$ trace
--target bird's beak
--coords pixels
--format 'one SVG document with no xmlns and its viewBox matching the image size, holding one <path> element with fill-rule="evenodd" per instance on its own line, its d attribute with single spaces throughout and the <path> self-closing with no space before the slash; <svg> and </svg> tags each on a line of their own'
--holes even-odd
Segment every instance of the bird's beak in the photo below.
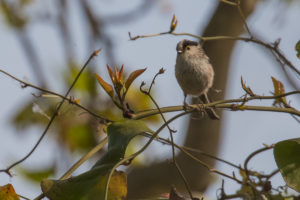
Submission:
<svg viewBox="0 0 300 200">
<path fill-rule="evenodd" d="M 182 50 L 178 50 L 177 53 L 180 54 L 184 52 Z"/>
</svg>

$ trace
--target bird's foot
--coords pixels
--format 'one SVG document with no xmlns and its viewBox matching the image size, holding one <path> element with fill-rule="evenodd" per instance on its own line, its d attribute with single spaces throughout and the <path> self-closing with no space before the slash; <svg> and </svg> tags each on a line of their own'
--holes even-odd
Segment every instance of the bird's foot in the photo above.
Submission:
<svg viewBox="0 0 300 200">
<path fill-rule="evenodd" d="M 211 119 L 214 120 L 219 120 L 220 118 L 213 108 L 205 108 L 204 104 L 198 104 L 197 106 L 197 110 L 202 113 L 202 114 L 206 112 Z"/>
<path fill-rule="evenodd" d="M 192 107 L 190 106 L 185 102 L 187 101 L 184 101 L 183 106 L 184 111 L 186 111 L 190 109 Z"/>
<path fill-rule="evenodd" d="M 206 111 L 206 112 L 211 119 L 214 120 L 219 120 L 220 118 L 218 114 L 216 113 L 215 109 L 211 108 L 207 108 Z"/>
<path fill-rule="evenodd" d="M 196 107 L 197 111 L 199 111 L 200 113 L 204 113 L 205 112 L 205 108 L 203 104 L 201 102 L 199 105 L 198 103 Z"/>
</svg>

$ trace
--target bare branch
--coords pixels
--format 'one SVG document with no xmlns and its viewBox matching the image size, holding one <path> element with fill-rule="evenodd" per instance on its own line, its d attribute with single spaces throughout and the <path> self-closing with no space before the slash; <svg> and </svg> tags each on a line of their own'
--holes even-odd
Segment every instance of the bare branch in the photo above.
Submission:
<svg viewBox="0 0 300 200">
<path fill-rule="evenodd" d="M 22 88 L 30 87 L 38 90 L 45 93 L 54 95 L 55 96 L 59 97 L 67 101 L 71 104 L 73 104 L 85 111 L 92 115 L 93 116 L 101 120 L 101 123 L 105 123 L 104 124 L 112 121 L 108 119 L 95 113 L 87 108 L 83 106 L 78 103 L 72 98 L 66 97 L 60 94 L 37 86 L 22 80 L 12 75 L 7 72 L 0 69 L 0 72 L 4 74 L 21 83 L 22 84 Z"/>
<path fill-rule="evenodd" d="M 65 101 L 66 96 L 67 97 L 74 86 L 82 73 L 92 59 L 100 53 L 101 49 L 94 51 L 90 56 L 77 75 L 69 88 L 65 94 L 64 97 L 57 107 L 50 120 L 43 132 L 42 134 L 34 146 L 28 154 L 21 159 L 11 165 L 5 169 L 0 170 L 0 172 L 4 172 L 11 176 L 10 172 L 9 172 L 12 168 L 26 160 L 35 150 L 38 146 L 42 140 L 45 136 L 53 122 L 56 117 L 57 116 L 60 109 Z"/>
</svg>

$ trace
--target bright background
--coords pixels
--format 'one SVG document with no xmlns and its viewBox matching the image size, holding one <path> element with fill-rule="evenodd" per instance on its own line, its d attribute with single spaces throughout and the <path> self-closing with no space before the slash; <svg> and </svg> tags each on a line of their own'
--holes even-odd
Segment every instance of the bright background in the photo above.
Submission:
<svg viewBox="0 0 300 200">
<path fill-rule="evenodd" d="M 174 76 L 174 67 L 176 54 L 175 49 L 177 42 L 185 37 L 166 36 L 129 41 L 128 32 L 130 31 L 133 36 L 167 31 L 174 12 L 179 22 L 176 32 L 186 32 L 198 34 L 205 26 L 215 5 L 216 1 L 206 0 L 189 0 L 185 1 L 177 0 L 172 1 L 164 0 L 139 19 L 128 24 L 109 27 L 109 33 L 115 36 L 115 55 L 119 64 L 123 63 L 131 70 L 147 67 L 147 71 L 134 83 L 138 86 L 142 80 L 149 84 L 153 76 L 163 66 L 167 71 L 157 79 L 155 86 L 157 100 L 161 106 L 182 105 L 183 96 Z M 247 155 L 265 144 L 271 144 L 286 139 L 299 137 L 300 126 L 290 115 L 262 112 L 239 112 L 225 111 L 222 120 L 222 139 L 219 157 L 237 164 L 242 164 Z M 1 108 L 0 113 L 0 168 L 4 168 L 29 152 L 43 131 L 39 128 L 29 128 L 26 133 L 17 134 L 15 129 L 11 126 L 10 121 L 13 114 L 20 106 L 22 102 L 31 97 L 31 92 L 37 92 L 31 89 L 21 89 L 20 84 L 4 75 L 0 75 Z M 250 29 L 266 41 L 274 42 L 277 38 L 281 38 L 280 48 L 291 62 L 298 66 L 300 62 L 296 57 L 294 47 L 299 38 L 300 32 L 299 20 L 300 14 L 300 5 L 298 1 L 289 5 L 276 0 L 274 1 L 263 1 L 259 3 L 255 11 L 248 21 Z M 241 88 L 240 81 L 241 76 L 255 93 L 269 95 L 273 88 L 271 76 L 284 80 L 279 66 L 259 47 L 251 43 L 237 42 L 231 62 L 230 76 L 228 81 L 226 98 L 238 98 L 244 94 Z M 64 94 L 65 88 L 60 88 L 61 71 L 65 63 L 59 36 L 56 30 L 42 24 L 38 24 L 31 28 L 30 36 L 39 52 L 42 63 L 52 90 Z M 8 28 L 0 17 L 0 68 L 22 79 L 35 83 L 34 79 L 23 51 L 21 50 L 14 31 Z M 85 55 L 87 45 L 81 37 L 85 30 L 79 30 L 79 25 L 83 22 L 77 12 L 78 3 L 74 0 L 74 6 L 70 15 L 73 20 L 72 28 L 76 34 L 77 42 L 73 44 L 73 49 L 77 56 L 80 63 L 84 63 L 89 55 Z M 54 155 L 56 147 L 50 136 L 46 136 L 36 151 L 23 165 L 32 166 L 42 163 L 46 164 Z M 32 198 L 40 194 L 40 188 L 16 175 L 12 179 L 2 172 L 0 176 L 0 186 L 11 182 L 19 194 Z M 104 0 L 94 4 L 104 14 L 111 14 L 133 8 L 141 1 L 137 0 L 109 1 Z M 260 171 L 269 172 L 276 168 L 271 151 L 256 157 L 250 164 L 251 168 Z M 178 130 L 176 141 L 180 144 L 182 134 L 185 130 L 186 117 L 174 122 L 171 127 Z M 153 159 L 158 159 L 170 154 L 170 148 L 155 144 L 150 147 L 156 150 L 157 154 Z M 210 188 L 206 194 L 214 200 L 216 189 L 222 185 L 220 176 Z M 97 62 L 97 72 L 104 72 L 105 63 L 104 56 L 100 54 L 93 62 Z M 225 180 L 225 190 L 229 193 L 240 187 L 229 180 Z M 220 163 L 215 168 L 227 173 L 232 173 L 232 168 Z M 40 6 L 51 6 L 51 1 L 40 1 L 35 10 Z M 274 183 L 282 184 L 280 175 L 276 175 Z M 295 99 L 289 98 L 293 107 L 299 106 Z M 290 91 L 290 86 L 286 84 L 286 91 Z M 215 74 L 217 79 L 222 74 Z M 270 105 L 272 101 L 269 102 L 262 105 Z M 55 63 L 58 68 L 52 69 Z M 166 132 L 162 135 L 167 137 L 168 133 Z M 262 104 L 258 100 L 255 104 Z M 84 166 L 80 170 L 86 170 Z"/>
</svg>

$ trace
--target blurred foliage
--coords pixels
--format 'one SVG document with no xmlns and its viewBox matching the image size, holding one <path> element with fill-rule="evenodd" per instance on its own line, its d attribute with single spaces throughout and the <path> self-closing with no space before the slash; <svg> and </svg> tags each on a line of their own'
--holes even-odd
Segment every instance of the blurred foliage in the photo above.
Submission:
<svg viewBox="0 0 300 200">
<path fill-rule="evenodd" d="M 19 196 L 16 194 L 14 189 L 12 185 L 10 184 L 6 184 L 8 185 L 0 186 L 0 200 L 20 200 Z"/>
<path fill-rule="evenodd" d="M 71 124 L 70 127 L 68 127 L 65 133 L 65 141 L 68 143 L 69 147 L 72 151 L 77 150 L 86 150 L 90 148 L 95 145 L 95 139 L 96 138 L 92 137 L 92 131 L 93 131 L 91 127 L 86 125 L 87 124 Z"/>
<path fill-rule="evenodd" d="M 152 132 L 143 121 L 133 120 L 126 120 L 112 123 L 107 127 L 108 143 L 108 150 L 92 168 L 91 170 L 77 176 L 64 180 L 43 180 L 41 184 L 43 193 L 52 200 L 89 200 L 104 199 L 107 181 L 109 181 L 108 194 L 108 200 L 121 200 L 126 199 L 127 191 L 126 174 L 122 172 L 114 171 L 113 176 L 109 180 L 109 175 L 112 169 L 124 156 L 127 146 L 132 139 L 143 132 Z"/>
<path fill-rule="evenodd" d="M 295 47 L 296 53 L 298 54 L 296 54 L 299 59 L 300 59 L 300 40 L 296 43 Z"/>
<path fill-rule="evenodd" d="M 102 190 L 107 177 L 107 172 L 112 168 L 112 164 L 124 157 L 125 149 L 129 152 L 134 152 L 139 140 L 134 141 L 132 146 L 128 146 L 129 141 L 136 135 L 136 131 L 150 131 L 143 125 L 130 121 L 116 123 L 108 127 L 108 135 L 110 142 L 108 151 L 97 163 L 93 169 L 69 181 L 58 181 L 46 180 L 42 182 L 43 191 L 50 196 L 54 195 L 55 199 L 67 199 L 72 195 L 76 195 L 84 190 L 90 190 L 89 196 L 94 196 L 93 192 Z M 60 151 L 66 149 L 72 152 L 78 150 L 85 152 L 89 150 L 98 143 L 99 138 L 103 136 L 103 125 L 99 124 L 97 120 L 73 105 L 65 103 L 55 121 L 55 127 L 50 130 L 55 133 L 55 141 L 62 147 Z M 105 31 L 110 24 L 124 24 L 136 19 L 136 14 L 145 13 L 150 7 L 151 1 L 144 1 L 140 7 L 123 15 L 111 16 L 103 20 L 89 1 L 79 1 L 79 11 L 85 20 L 81 28 L 86 31 L 83 39 L 87 39 L 89 44 L 87 48 L 89 50 L 101 44 L 106 53 L 108 63 L 116 63 L 113 51 L 113 37 Z M 43 21 L 43 25 L 55 26 L 61 36 L 63 49 L 68 65 L 62 71 L 63 82 L 62 87 L 67 89 L 78 73 L 82 64 L 78 63 L 72 47 L 74 42 L 74 30 L 67 26 L 70 22 L 68 15 L 69 2 L 64 0 L 55 1 L 54 12 L 49 12 L 47 6 L 41 8 L 39 12 L 49 14 L 48 19 Z M 117 107 L 101 90 L 99 94 L 96 84 L 97 80 L 88 68 L 80 77 L 72 92 L 77 98 L 81 99 L 85 107 L 112 120 L 122 120 L 124 112 Z M 24 129 L 33 126 L 45 127 L 49 120 L 46 116 L 52 115 L 58 103 L 62 99 L 37 97 L 33 100 L 22 100 L 22 107 L 13 115 L 12 123 L 22 134 Z M 278 143 L 275 147 L 274 156 L 284 178 L 289 186 L 299 191 L 299 170 L 293 166 L 299 167 L 299 142 L 295 140 Z M 26 9 L 37 2 L 33 0 L 1 0 L 0 5 L 0 14 L 11 29 L 24 30 L 32 22 L 43 20 L 37 13 L 31 13 Z M 130 110 L 137 112 L 141 110 L 149 109 L 153 107 L 149 98 L 140 92 L 137 86 L 131 86 L 130 90 L 125 92 L 126 98 L 122 104 L 123 108 L 128 103 Z M 131 84 L 143 71 L 139 69 L 129 75 L 127 81 L 122 80 L 127 71 L 109 71 L 115 89 L 120 90 L 124 88 L 128 89 Z M 114 199 L 124 198 L 127 192 L 126 175 L 121 172 L 115 172 L 110 184 L 118 187 L 110 187 L 110 194 L 120 194 L 119 198 L 110 196 Z M 56 166 L 54 165 L 47 168 L 32 171 L 26 168 L 21 169 L 23 175 L 32 180 L 37 181 L 54 173 Z M 9 195 L 3 198 L 10 199 L 19 199 L 11 185 L 0 186 L 0 200 L 4 192 Z M 273 77 L 274 94 L 279 95 L 285 91 L 282 83 Z M 250 187 L 243 184 L 238 193 L 243 194 L 249 194 Z M 159 122 L 159 116 L 149 117 L 144 121 L 155 123 Z M 287 107 L 286 98 L 280 98 L 274 102 Z M 174 15 L 170 28 L 173 32 L 177 25 L 177 20 Z M 38 105 L 45 115 L 34 111 L 32 102 Z M 60 191 L 61 186 L 69 190 L 60 197 L 55 196 Z M 263 192 L 262 182 L 258 182 L 254 187 Z M 295 46 L 298 58 L 300 54 L 300 41 Z M 284 199 L 281 194 L 272 195 L 272 199 Z M 295 0 L 281 0 L 287 3 L 298 2 Z M 94 191 L 89 189 L 97 183 Z M 29 62 L 33 62 L 33 58 L 28 58 Z M 244 89 L 252 93 L 245 85 Z M 98 175 L 103 178 L 96 180 Z M 40 54 L 35 49 L 36 56 Z M 83 179 L 88 182 L 81 182 Z M 105 91 L 110 91 L 104 87 Z M 73 189 L 79 187 L 77 191 Z M 124 136 L 119 138 L 120 134 Z"/>
<path fill-rule="evenodd" d="M 46 179 L 41 182 L 41 187 L 43 192 L 46 196 L 52 200 L 91 200 L 104 199 L 105 188 L 108 175 L 111 165 L 103 165 L 80 175 L 66 180 L 50 180 Z M 108 200 L 121 200 L 126 199 L 127 191 L 127 185 L 126 174 L 123 172 L 115 171 L 112 176 L 111 181 L 109 185 L 108 196 Z"/>
<path fill-rule="evenodd" d="M 105 91 L 109 96 L 116 106 L 122 110 L 123 111 L 123 115 L 130 118 L 130 113 L 132 113 L 133 112 L 129 106 L 129 105 L 125 100 L 127 94 L 133 81 L 139 76 L 146 70 L 146 68 L 142 69 L 139 69 L 132 72 L 130 74 L 126 80 L 125 81 L 123 73 L 124 71 L 124 66 L 123 64 L 119 70 L 116 66 L 113 70 L 107 64 L 107 70 L 111 80 L 112 84 L 112 85 L 103 80 L 98 74 L 95 74 L 98 81 L 98 82 Z"/>
<path fill-rule="evenodd" d="M 74 87 L 74 91 L 80 93 L 81 95 L 86 94 L 86 96 L 92 96 L 96 95 L 96 80 L 93 75 L 90 69 L 88 67 L 81 75 Z M 71 85 L 75 78 L 79 72 L 81 68 L 81 65 L 73 62 L 72 61 L 65 73 L 64 71 L 64 77 L 65 83 L 67 86 Z"/>
<path fill-rule="evenodd" d="M 8 25 L 14 28 L 21 29 L 25 27 L 27 25 L 28 21 L 28 17 L 25 11 L 26 6 L 27 6 L 33 2 L 33 0 L 24 0 L 8 1 L 4 1 L 2 0 L 0 3 L 0 12 L 4 17 L 5 20 Z"/>
<path fill-rule="evenodd" d="M 17 131 L 22 133 L 21 129 L 22 131 L 30 126 L 35 125 L 47 126 L 46 125 L 49 121 L 50 120 L 40 114 L 33 111 L 34 103 L 38 105 L 45 113 L 49 115 L 54 112 L 55 108 L 53 105 L 54 105 L 55 101 L 54 99 L 44 98 L 36 98 L 38 99 L 31 100 L 24 102 L 19 111 L 15 112 L 13 117 L 12 120 L 13 126 L 19 130 Z"/>
<path fill-rule="evenodd" d="M 77 151 L 84 153 L 94 147 L 103 136 L 103 125 L 99 124 L 96 119 L 75 106 L 66 102 L 61 109 L 59 114 L 51 131 L 56 133 L 51 137 L 56 139 L 62 150 L 67 149 L 72 152 Z M 117 107 L 113 103 L 108 97 L 104 98 L 96 87 L 96 79 L 92 72 L 88 70 L 83 73 L 75 87 L 73 93 L 75 93 L 77 98 L 79 97 L 82 102 L 89 106 L 90 109 L 112 120 L 122 120 L 123 118 L 122 111 Z M 41 114 L 41 112 L 34 112 L 34 104 L 39 106 L 43 113 L 50 117 L 54 111 L 58 103 L 61 99 L 58 97 L 49 97 L 46 95 L 37 96 L 32 104 L 32 99 L 14 115 L 13 122 L 15 128 L 16 126 L 21 133 L 25 131 L 20 131 L 32 126 L 37 125 L 44 128 L 49 121 L 49 119 Z M 130 106 L 131 109 L 135 111 L 143 110 L 152 108 L 151 100 L 145 95 L 139 91 L 136 87 L 132 86 L 126 96 L 126 101 Z M 42 178 L 53 174 L 56 166 L 53 166 L 40 170 L 33 171 L 25 169 L 20 170 L 21 174 L 28 179 L 32 181 L 40 181 Z M 65 85 L 69 85 L 78 72 L 79 71 L 79 67 L 73 64 L 70 68 L 71 73 L 65 75 Z M 138 137 L 129 145 L 128 150 L 130 152 L 135 152 L 139 146 L 136 144 L 143 143 L 144 138 Z M 159 116 L 154 116 L 146 119 L 147 122 L 155 123 L 159 122 Z M 137 159 L 134 164 L 142 164 L 143 159 Z"/>
<path fill-rule="evenodd" d="M 18 168 L 18 172 L 26 178 L 31 181 L 39 183 L 41 182 L 41 180 L 49 177 L 55 174 L 56 170 L 56 165 L 54 164 L 51 165 L 53 166 L 47 166 L 44 168 L 34 169 L 30 168 L 20 167 Z"/>
</svg>

